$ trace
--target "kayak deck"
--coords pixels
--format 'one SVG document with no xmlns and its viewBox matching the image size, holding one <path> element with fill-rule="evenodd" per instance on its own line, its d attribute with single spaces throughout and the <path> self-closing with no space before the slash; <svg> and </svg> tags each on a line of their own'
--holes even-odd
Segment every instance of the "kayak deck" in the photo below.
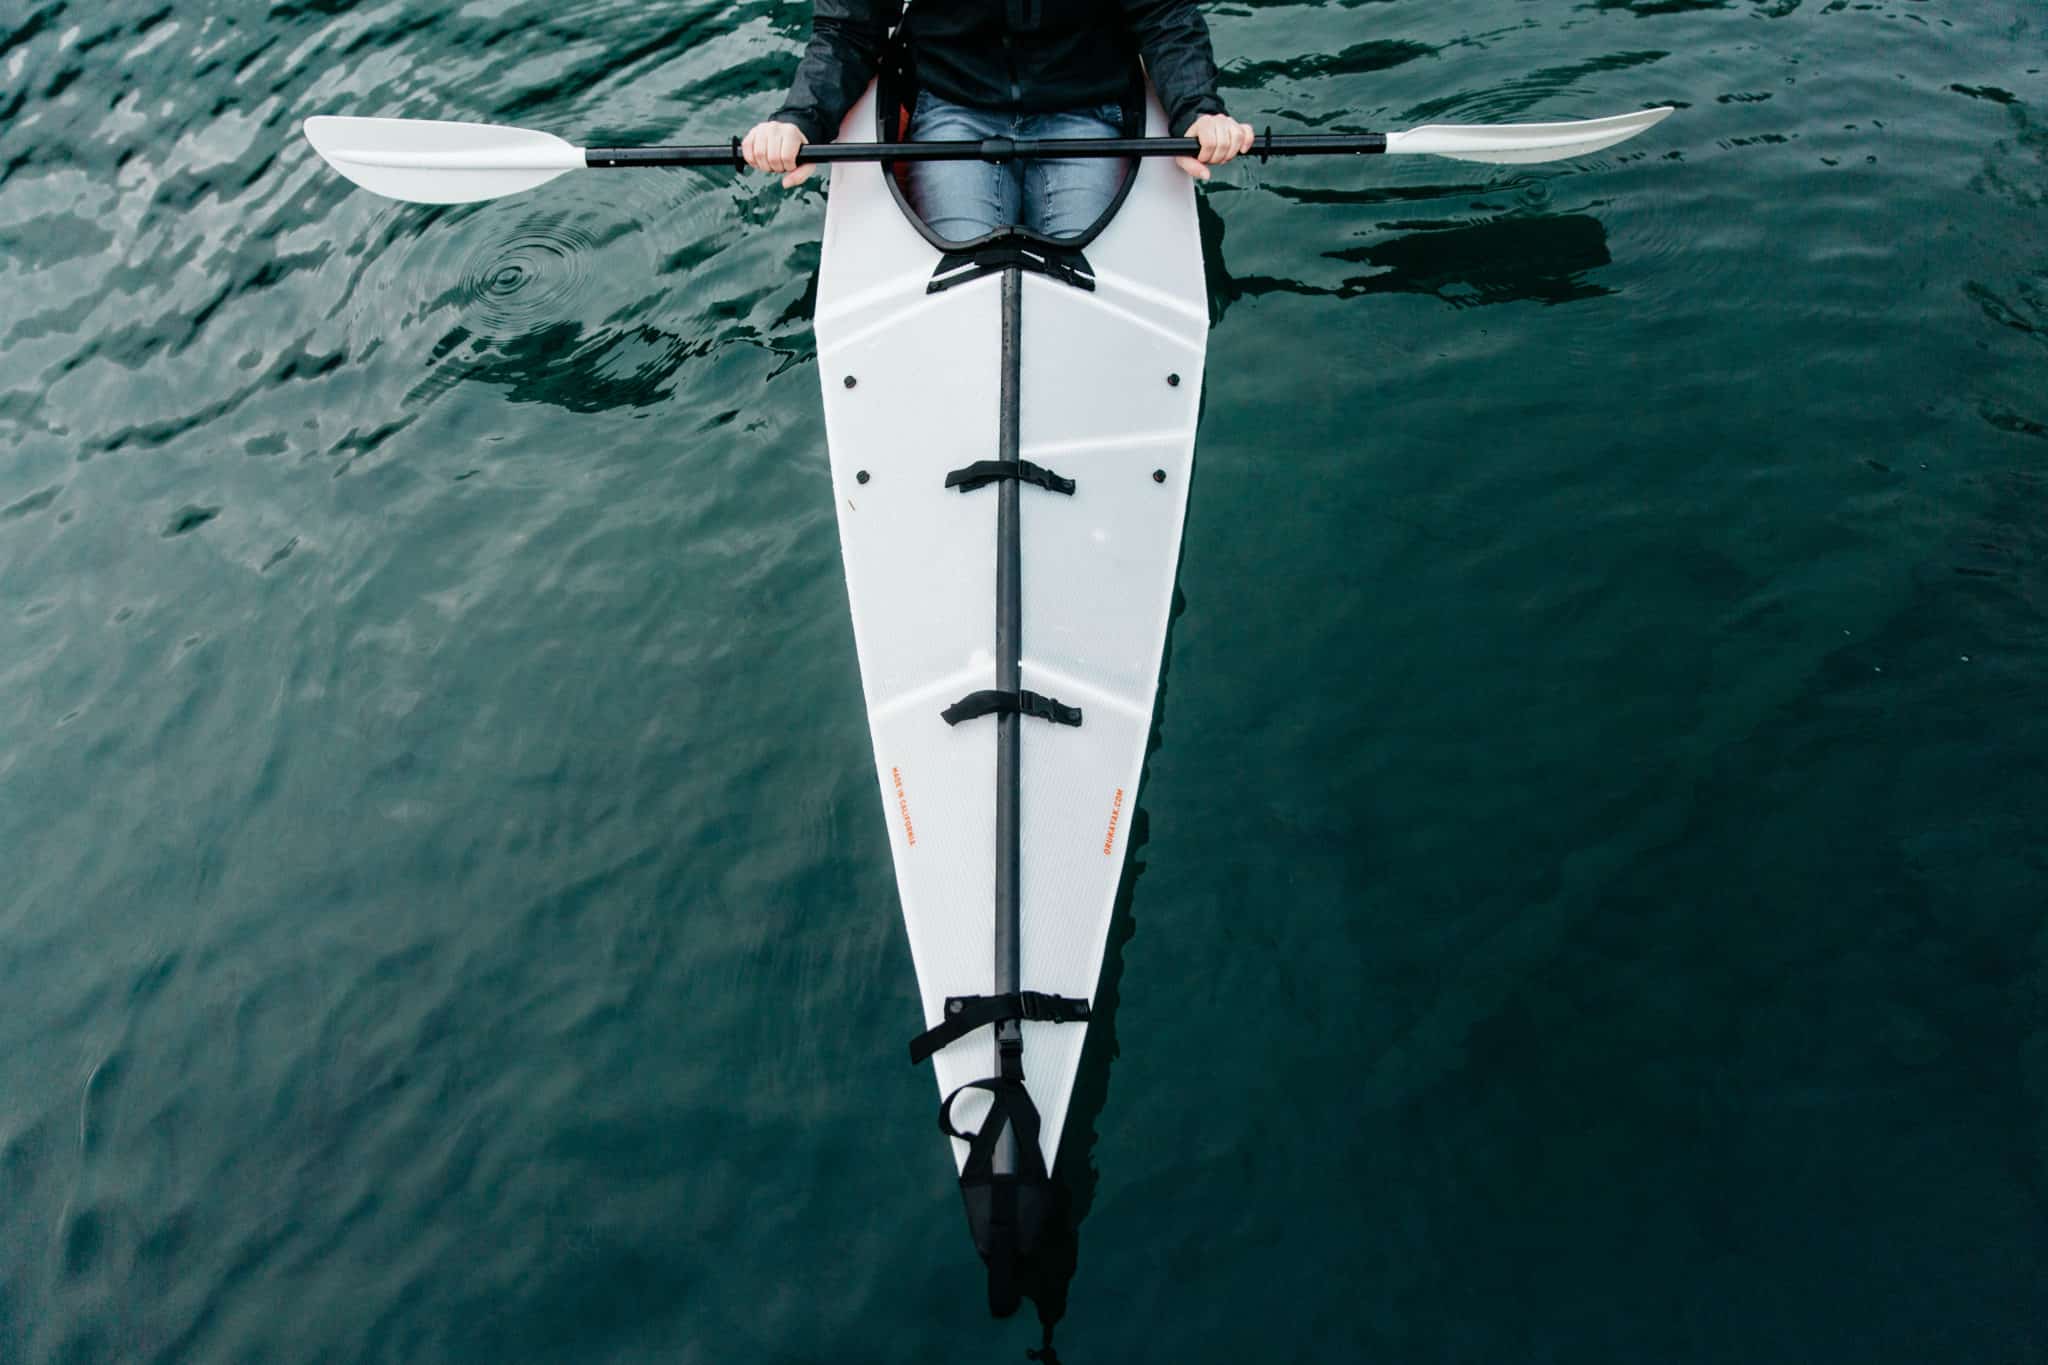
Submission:
<svg viewBox="0 0 2048 1365">
<path fill-rule="evenodd" d="M 1022 592 L 1021 688 L 1083 711 L 1078 727 L 1018 716 L 1021 988 L 1091 1000 L 1098 981 L 1151 722 L 1184 518 L 1209 318 L 1190 181 L 1168 162 L 1142 161 L 1118 215 L 1083 249 L 1093 288 L 1029 269 L 1022 273 L 1018 457 L 1074 481 L 1073 493 L 1017 486 Z M 995 991 L 996 720 L 943 721 L 941 711 L 970 694 L 999 687 L 990 605 L 996 600 L 997 490 L 947 488 L 948 473 L 998 456 L 1003 360 L 1002 271 L 994 270 L 930 291 L 946 255 L 905 216 L 878 164 L 842 163 L 833 168 L 815 319 L 836 505 L 856 642 L 902 908 L 928 1026 L 942 1021 L 947 998 Z M 1085 1038 L 1085 1023 L 1022 1022 L 1023 1070 L 1042 1119 L 1038 1140 L 1048 1170 L 1057 1154 Z M 992 1030 L 980 1029 L 945 1046 L 932 1058 L 942 1093 L 996 1074 Z M 841 141 L 873 140 L 873 90 L 848 116 Z M 972 1128 L 988 1101 L 970 1090 L 955 1107 L 955 1122 Z M 956 1165 L 966 1160 L 968 1144 L 953 1138 Z M 1148 132 L 1164 127 L 1155 103 Z"/>
</svg>

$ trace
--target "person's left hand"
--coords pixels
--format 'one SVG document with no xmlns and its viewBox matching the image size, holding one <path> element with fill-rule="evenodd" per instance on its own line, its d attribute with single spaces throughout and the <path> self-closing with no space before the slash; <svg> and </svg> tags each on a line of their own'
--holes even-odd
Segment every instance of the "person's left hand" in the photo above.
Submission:
<svg viewBox="0 0 2048 1365">
<path fill-rule="evenodd" d="M 1238 121 L 1225 114 L 1212 113 L 1199 116 L 1181 136 L 1198 139 L 1202 145 L 1198 157 L 1175 157 L 1175 164 L 1198 180 L 1208 180 L 1211 175 L 1210 166 L 1223 164 L 1251 149 L 1256 134 L 1252 126 Z"/>
</svg>

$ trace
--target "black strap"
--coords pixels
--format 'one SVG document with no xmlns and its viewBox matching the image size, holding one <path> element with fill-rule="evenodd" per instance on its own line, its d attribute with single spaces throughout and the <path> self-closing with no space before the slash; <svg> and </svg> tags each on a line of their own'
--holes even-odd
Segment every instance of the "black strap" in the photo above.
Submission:
<svg viewBox="0 0 2048 1365">
<path fill-rule="evenodd" d="M 1015 1020 L 1043 1022 L 1086 1022 L 1091 1014 L 1088 1000 L 1028 991 L 992 996 L 948 997 L 945 1007 L 945 1020 L 909 1042 L 910 1063 L 920 1064 L 939 1050 L 980 1027 Z"/>
<path fill-rule="evenodd" d="M 965 251 L 949 252 L 942 258 L 926 288 L 930 295 L 1012 268 L 1041 273 L 1059 282 L 1090 292 L 1096 288 L 1093 268 L 1080 251 L 1004 236 Z"/>
<path fill-rule="evenodd" d="M 1041 1119 L 1021 1079 L 1014 1080 L 997 1077 L 968 1082 L 948 1094 L 941 1104 L 937 1123 L 944 1134 L 970 1143 L 970 1153 L 963 1169 L 963 1178 L 975 1171 L 978 1163 L 983 1173 L 987 1171 L 997 1139 L 1006 1123 L 1014 1129 L 1019 1151 L 1019 1175 L 1025 1175 L 1035 1165 L 1042 1180 L 1044 1169 L 1042 1153 L 1037 1150 Z M 991 1107 L 978 1132 L 961 1132 L 951 1120 L 951 1110 L 958 1097 L 967 1090 L 983 1090 L 991 1096 Z"/>
<path fill-rule="evenodd" d="M 941 716 L 950 727 L 966 720 L 992 714 L 1020 714 L 1062 725 L 1078 727 L 1082 724 L 1083 714 L 1081 708 L 1068 706 L 1058 701 L 1027 690 L 1013 692 L 988 689 L 971 693 L 942 711 Z"/>
<path fill-rule="evenodd" d="M 1038 1250 L 1047 1216 L 1049 1176 L 1039 1144 L 1041 1119 L 1020 1078 L 990 1078 L 969 1083 L 950 1093 L 940 1105 L 939 1126 L 948 1136 L 968 1142 L 969 1149 L 959 1180 L 972 1237 L 989 1271 L 989 1299 L 991 1310 L 1001 1317 L 1015 1310 L 1019 1300 L 1019 1279 Z M 952 1105 L 963 1090 L 986 1090 L 992 1105 L 977 1132 L 961 1132 L 951 1121 Z M 1014 1136 L 1015 1171 L 998 1175 L 993 1169 L 993 1153 L 1006 1127 Z"/>
<path fill-rule="evenodd" d="M 1004 479 L 1014 479 L 1065 495 L 1073 494 L 1076 486 L 1074 481 L 1029 461 L 985 460 L 948 472 L 944 486 L 966 493 Z"/>
</svg>

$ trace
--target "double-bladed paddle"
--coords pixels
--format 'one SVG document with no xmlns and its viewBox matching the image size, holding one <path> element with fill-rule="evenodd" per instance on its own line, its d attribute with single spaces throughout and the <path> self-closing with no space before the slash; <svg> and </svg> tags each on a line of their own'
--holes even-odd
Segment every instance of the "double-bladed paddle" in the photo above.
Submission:
<svg viewBox="0 0 2048 1365">
<path fill-rule="evenodd" d="M 364 189 L 395 199 L 424 203 L 460 203 L 493 199 L 540 186 L 572 169 L 655 167 L 744 168 L 736 137 L 728 145 L 580 148 L 546 132 L 485 124 L 388 118 L 313 116 L 303 126 L 310 144 L 336 171 Z M 1605 118 L 1565 122 L 1497 125 L 1430 125 L 1389 133 L 1283 135 L 1261 134 L 1247 155 L 1261 158 L 1337 154 L 1427 154 L 1497 164 L 1545 163 L 1596 152 L 1635 136 L 1670 115 L 1672 108 L 1661 107 Z M 1193 138 L 993 139 L 987 140 L 805 144 L 798 163 L 877 161 L 1193 156 L 1201 150 Z"/>
</svg>

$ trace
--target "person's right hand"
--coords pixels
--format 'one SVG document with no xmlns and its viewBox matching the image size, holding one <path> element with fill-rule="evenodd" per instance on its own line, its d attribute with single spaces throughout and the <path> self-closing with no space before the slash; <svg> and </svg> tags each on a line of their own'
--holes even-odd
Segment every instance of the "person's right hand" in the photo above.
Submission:
<svg viewBox="0 0 2048 1365">
<path fill-rule="evenodd" d="M 1182 136 L 1195 139 L 1201 144 L 1198 157 L 1176 157 L 1174 163 L 1195 179 L 1205 181 L 1211 178 L 1210 166 L 1225 164 L 1239 155 L 1251 151 L 1257 133 L 1252 126 L 1238 121 L 1225 114 L 1212 113 L 1199 116 L 1185 131 Z"/>
<path fill-rule="evenodd" d="M 754 126 L 741 141 L 741 154 L 747 164 L 760 171 L 783 174 L 783 187 L 794 187 L 809 178 L 818 169 L 815 163 L 797 164 L 797 155 L 806 140 L 802 130 L 787 122 L 765 121 Z"/>
</svg>

